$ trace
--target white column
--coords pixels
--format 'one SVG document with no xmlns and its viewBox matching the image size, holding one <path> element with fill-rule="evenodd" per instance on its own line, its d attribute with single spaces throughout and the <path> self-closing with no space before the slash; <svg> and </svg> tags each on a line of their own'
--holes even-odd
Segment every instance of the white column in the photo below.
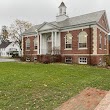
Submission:
<svg viewBox="0 0 110 110">
<path fill-rule="evenodd" d="M 54 48 L 53 41 L 54 43 L 53 38 L 53 31 L 52 34 L 52 55 L 53 53 L 53 46 Z"/>
<path fill-rule="evenodd" d="M 57 47 L 57 32 L 55 32 L 55 47 Z"/>
<path fill-rule="evenodd" d="M 37 34 L 37 44 L 38 42 L 37 46 L 38 44 L 37 54 L 41 54 L 39 52 L 40 47 L 39 49 L 39 43 L 40 45 L 39 40 L 39 34 Z"/>
<path fill-rule="evenodd" d="M 42 34 L 40 34 L 40 54 L 42 54 Z"/>
</svg>

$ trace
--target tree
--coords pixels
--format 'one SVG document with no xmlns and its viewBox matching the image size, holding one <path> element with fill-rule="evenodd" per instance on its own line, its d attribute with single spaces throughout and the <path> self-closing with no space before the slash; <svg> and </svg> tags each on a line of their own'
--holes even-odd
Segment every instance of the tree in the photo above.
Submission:
<svg viewBox="0 0 110 110">
<path fill-rule="evenodd" d="M 4 41 L 8 39 L 8 32 L 7 28 L 8 30 L 7 26 L 4 25 L 4 27 L 3 25 L 1 31 L 0 36 L 0 40 L 3 41 L 4 39 Z"/>
<path fill-rule="evenodd" d="M 9 37 L 10 35 L 11 39 L 13 39 L 13 41 L 17 42 L 19 45 L 21 50 L 23 48 L 21 47 L 22 41 L 22 33 L 27 30 L 33 25 L 27 21 L 21 20 L 16 19 L 14 23 L 12 24 L 11 25 L 9 29 Z"/>
<path fill-rule="evenodd" d="M 8 34 L 7 27 L 6 26 L 2 26 L 2 33 L 1 33 L 3 37 L 3 41 L 4 40 L 8 39 Z"/>
</svg>

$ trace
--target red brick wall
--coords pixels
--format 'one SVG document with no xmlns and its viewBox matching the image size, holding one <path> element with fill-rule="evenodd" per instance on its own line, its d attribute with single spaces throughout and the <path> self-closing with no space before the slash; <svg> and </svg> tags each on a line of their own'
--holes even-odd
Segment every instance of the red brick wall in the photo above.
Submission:
<svg viewBox="0 0 110 110">
<path fill-rule="evenodd" d="M 108 22 L 106 22 L 104 17 L 106 16 L 102 15 L 101 19 L 99 20 L 99 24 L 105 28 L 106 30 L 107 28 L 106 23 Z"/>
<path fill-rule="evenodd" d="M 94 37 L 91 37 L 92 33 L 92 29 L 90 28 L 86 28 L 88 29 L 84 29 L 83 31 L 87 32 L 88 35 L 87 40 L 87 49 L 81 49 L 83 50 L 80 49 L 79 51 L 78 46 L 78 35 L 82 30 L 81 29 L 79 30 L 68 31 L 72 34 L 73 37 L 72 40 L 72 50 L 65 50 L 65 34 L 66 36 L 67 32 L 61 32 L 61 54 L 88 54 L 92 53 L 92 48 L 91 50 L 92 46 L 92 38 Z"/>
<path fill-rule="evenodd" d="M 100 61 L 100 57 L 103 63 L 104 61 L 104 56 L 103 55 L 91 56 L 86 56 L 82 55 L 84 56 L 80 55 L 82 56 L 78 55 L 76 56 L 70 55 L 72 56 L 68 55 L 70 56 L 66 55 L 62 55 L 62 62 L 65 63 L 65 58 L 67 57 L 71 57 L 72 59 L 72 63 L 77 64 L 79 64 L 79 61 L 78 61 L 80 57 L 86 57 L 87 59 L 87 64 L 94 65 L 98 65 Z"/>
<path fill-rule="evenodd" d="M 28 37 L 24 37 L 23 40 L 23 54 L 26 55 L 37 55 L 37 51 L 34 50 L 34 40 L 35 36 L 32 36 Z M 25 43 L 27 39 L 30 39 L 30 50 L 26 50 L 26 43 Z"/>
</svg>

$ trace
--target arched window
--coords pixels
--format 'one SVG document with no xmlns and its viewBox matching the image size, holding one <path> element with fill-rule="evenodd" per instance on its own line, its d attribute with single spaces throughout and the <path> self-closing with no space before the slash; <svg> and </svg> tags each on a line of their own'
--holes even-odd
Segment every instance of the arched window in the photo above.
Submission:
<svg viewBox="0 0 110 110">
<path fill-rule="evenodd" d="M 35 38 L 34 41 L 34 49 L 37 50 L 38 49 L 38 45 L 37 38 Z"/>
<path fill-rule="evenodd" d="M 29 37 L 26 41 L 26 50 L 30 50 L 30 40 Z"/>
<path fill-rule="evenodd" d="M 88 36 L 86 32 L 84 31 L 83 31 L 79 33 L 78 37 L 79 43 L 78 41 L 79 47 L 80 48 L 87 48 L 87 36 Z"/>
<path fill-rule="evenodd" d="M 65 49 L 72 49 L 72 38 L 73 36 L 69 33 L 65 35 Z"/>
<path fill-rule="evenodd" d="M 102 36 L 100 31 L 99 38 L 99 48 L 102 48 Z"/>
</svg>

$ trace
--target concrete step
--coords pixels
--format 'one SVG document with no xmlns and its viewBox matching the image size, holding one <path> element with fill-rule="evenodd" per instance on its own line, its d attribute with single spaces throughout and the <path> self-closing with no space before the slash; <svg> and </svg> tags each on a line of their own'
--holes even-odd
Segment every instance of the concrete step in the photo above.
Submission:
<svg viewBox="0 0 110 110">
<path fill-rule="evenodd" d="M 94 110 L 110 110 L 110 90 L 100 102 Z"/>
</svg>

